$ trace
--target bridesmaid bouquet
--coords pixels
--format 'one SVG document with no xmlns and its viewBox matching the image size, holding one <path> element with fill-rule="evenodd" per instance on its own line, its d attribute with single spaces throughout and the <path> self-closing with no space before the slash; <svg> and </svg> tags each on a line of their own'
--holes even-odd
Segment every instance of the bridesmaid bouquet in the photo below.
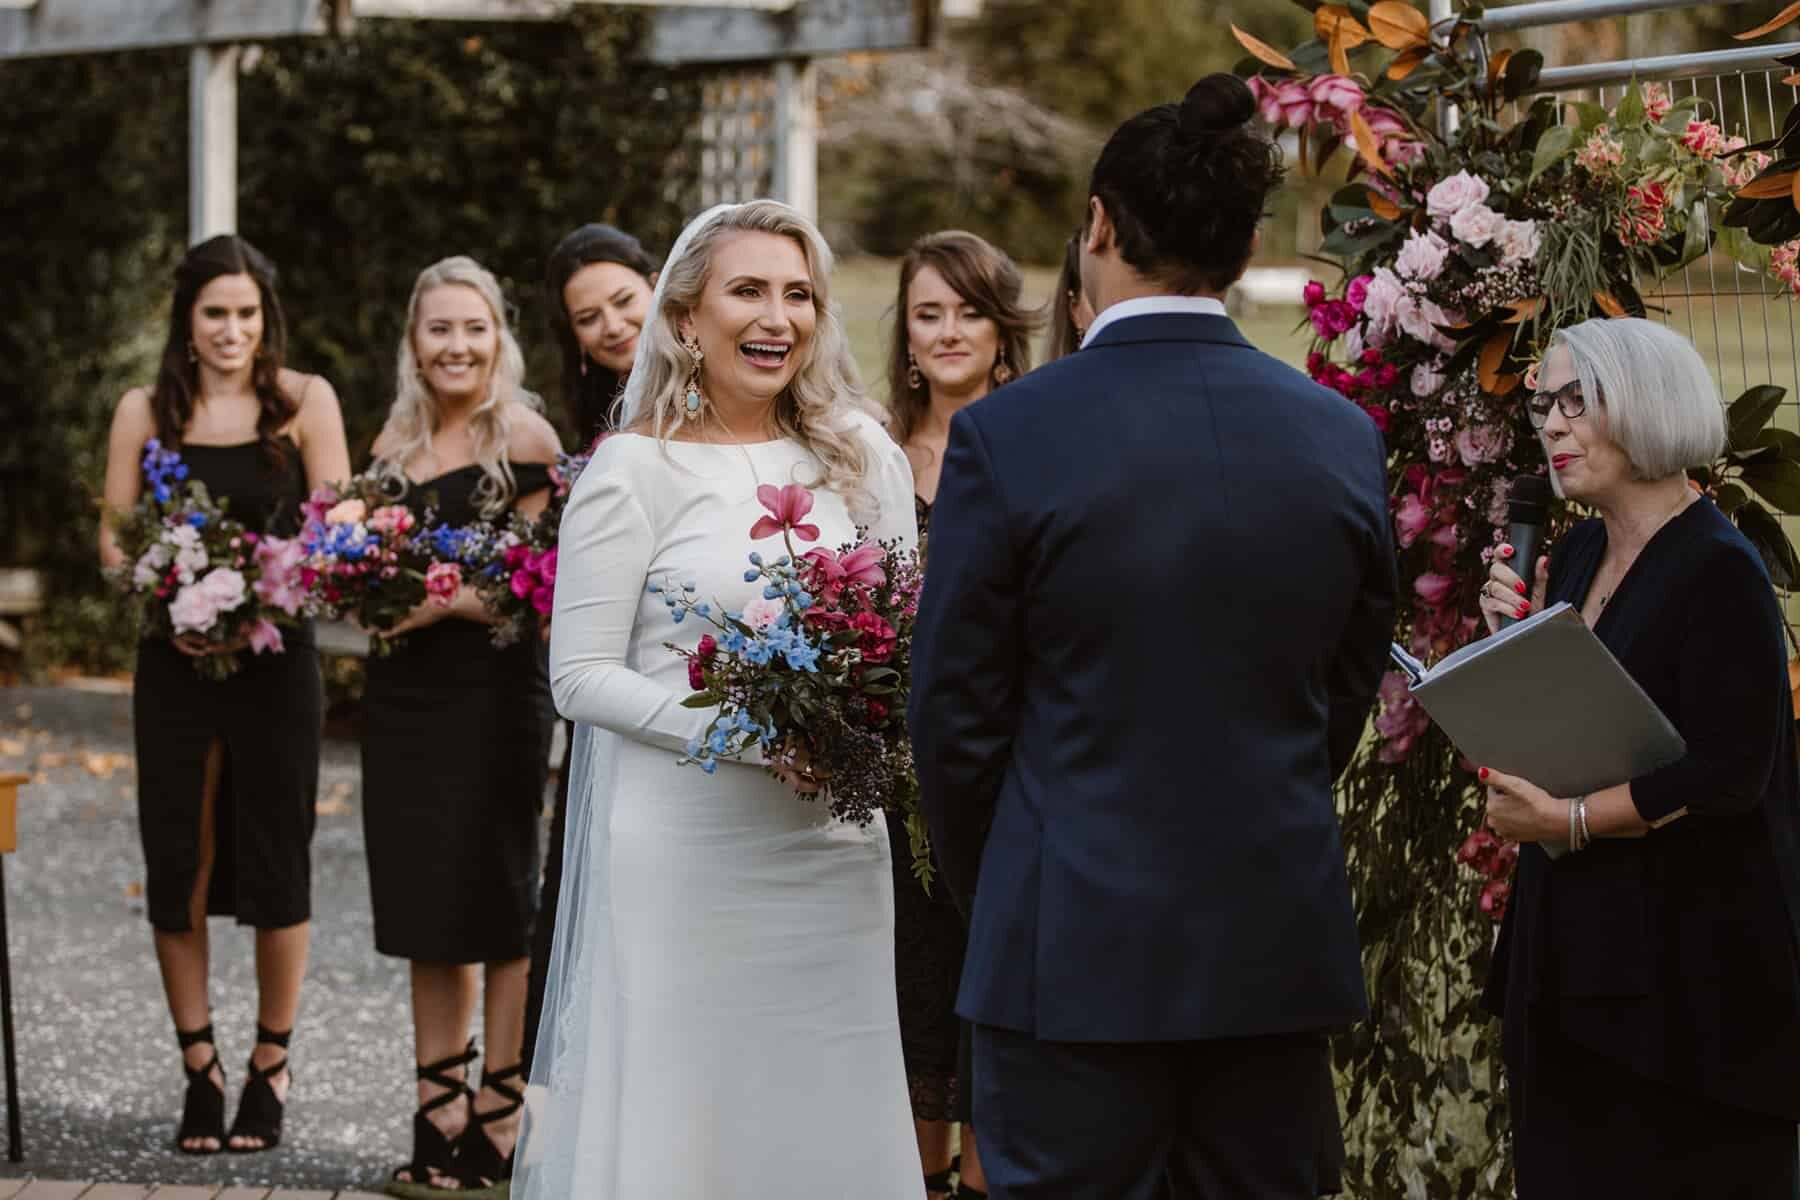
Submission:
<svg viewBox="0 0 1800 1200">
<path fill-rule="evenodd" d="M 348 619 L 363 628 L 379 632 L 392 629 L 426 598 L 447 608 L 469 574 L 488 565 L 494 558 L 492 532 L 480 527 L 449 527 L 422 521 L 407 506 L 393 501 L 376 478 L 361 475 L 341 486 L 319 488 L 304 505 L 305 523 L 300 540 L 303 584 L 320 614 L 333 619 Z M 378 637 L 371 640 L 371 654 L 384 655 L 396 646 L 395 639 Z"/>
<path fill-rule="evenodd" d="M 127 562 L 111 575 L 126 595 L 143 631 L 166 636 L 198 635 L 217 651 L 192 659 L 198 673 L 214 681 L 227 678 L 239 668 L 237 649 L 245 646 L 257 655 L 285 650 L 279 624 L 292 624 L 306 607 L 307 597 L 298 542 L 256 534 L 225 515 L 223 504 L 213 501 L 203 483 L 188 480 L 188 467 L 154 437 L 146 443 L 142 466 L 146 487 L 138 504 L 115 523 L 116 535 Z"/>
<path fill-rule="evenodd" d="M 548 617 L 553 610 L 560 524 L 572 487 L 592 456 L 588 454 L 561 455 L 550 471 L 552 490 L 546 509 L 534 519 L 515 513 L 504 527 L 484 527 L 493 558 L 476 570 L 470 580 L 489 610 L 499 618 L 493 628 L 493 644 L 501 648 L 517 642 L 536 622 Z"/>
<path fill-rule="evenodd" d="M 800 750 L 821 780 L 832 816 L 866 826 L 878 810 L 902 815 L 909 835 L 915 877 L 929 889 L 932 871 L 905 717 L 910 675 L 910 647 L 923 575 L 917 551 L 861 537 L 834 550 L 818 547 L 799 553 L 794 543 L 817 541 L 819 528 L 803 521 L 814 505 L 811 491 L 794 484 L 759 487 L 757 496 L 769 513 L 749 530 L 753 542 L 780 534 L 788 552 L 771 561 L 752 550 L 743 579 L 764 584 L 760 597 L 736 612 L 696 600 L 694 585 L 648 584 L 649 591 L 660 596 L 678 624 L 691 614 L 715 627 L 692 649 L 667 646 L 686 661 L 692 695 L 683 702 L 687 707 L 719 709 L 703 736 L 689 744 L 681 761 L 713 773 L 718 762 L 757 748 L 786 763 Z"/>
</svg>

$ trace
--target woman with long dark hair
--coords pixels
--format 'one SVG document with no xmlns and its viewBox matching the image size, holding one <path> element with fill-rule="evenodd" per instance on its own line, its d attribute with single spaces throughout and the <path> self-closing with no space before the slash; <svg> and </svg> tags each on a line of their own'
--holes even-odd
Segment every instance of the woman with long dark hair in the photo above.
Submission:
<svg viewBox="0 0 1800 1200">
<path fill-rule="evenodd" d="M 912 468 L 915 509 L 922 536 L 926 533 L 952 416 L 1030 367 L 1030 337 L 1038 318 L 1021 304 L 1023 278 L 1010 257 L 973 233 L 945 230 L 918 239 L 902 260 L 888 365 L 891 424 Z M 896 970 L 901 1028 L 915 1128 L 928 1195 L 980 1198 L 986 1191 L 969 1110 L 969 1035 L 954 1011 L 965 946 L 964 922 L 943 886 L 927 894 L 911 874 L 912 853 L 903 823 L 889 822 L 895 877 Z M 961 1123 L 960 1154 L 952 1157 L 955 1124 Z"/>
<path fill-rule="evenodd" d="M 1049 302 L 1050 332 L 1045 361 L 1053 362 L 1079 350 L 1088 329 L 1093 323 L 1095 314 L 1082 286 L 1079 257 L 1082 240 L 1081 232 L 1077 230 L 1066 243 L 1064 260 L 1054 293 Z"/>
<path fill-rule="evenodd" d="M 254 1152 L 277 1145 L 289 1083 L 285 1051 L 296 1016 L 310 933 L 310 862 L 322 719 L 322 683 L 311 627 L 287 632 L 285 652 L 246 657 L 239 671 L 219 682 L 196 673 L 191 657 L 233 650 L 191 634 L 139 644 L 133 699 L 140 824 L 147 868 L 147 907 L 163 982 L 189 1079 L 176 1145 L 183 1153 Z M 272 264 L 243 239 L 226 234 L 193 246 L 177 268 L 167 336 L 156 383 L 127 391 L 116 408 L 109 440 L 99 554 L 105 568 L 123 563 L 109 515 L 131 509 L 141 493 L 140 459 L 151 437 L 179 452 L 190 473 L 249 530 L 290 535 L 297 530 L 301 504 L 312 487 L 350 475 L 339 401 L 328 381 L 284 368 L 286 329 Z M 259 993 L 256 1041 L 236 1118 L 228 1135 L 224 1123 L 224 1074 L 214 1045 L 209 996 L 208 915 L 228 915 L 255 929 Z"/>
<path fill-rule="evenodd" d="M 544 286 L 553 329 L 563 353 L 562 396 L 579 451 L 611 429 L 611 404 L 628 376 L 655 283 L 656 264 L 633 236 L 605 224 L 585 224 L 567 235 L 550 254 Z M 541 1015 L 562 877 L 573 722 L 565 722 L 565 740 L 533 941 L 524 1030 L 523 1061 L 529 1073 Z"/>
<path fill-rule="evenodd" d="M 561 240 L 548 259 L 545 286 L 552 328 L 562 352 L 562 389 L 566 412 L 578 448 L 585 448 L 610 427 L 610 411 L 632 364 L 657 274 L 657 263 L 632 236 L 608 224 L 592 223 L 579 227 Z"/>
</svg>

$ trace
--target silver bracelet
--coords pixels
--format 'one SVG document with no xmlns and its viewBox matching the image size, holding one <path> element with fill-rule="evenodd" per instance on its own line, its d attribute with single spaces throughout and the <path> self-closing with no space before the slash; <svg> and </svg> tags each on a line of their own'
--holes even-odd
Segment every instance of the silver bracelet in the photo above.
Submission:
<svg viewBox="0 0 1800 1200">
<path fill-rule="evenodd" d="M 1587 801 L 1588 797 L 1584 794 L 1576 803 L 1583 848 L 1591 844 L 1592 838 L 1587 821 Z"/>
<path fill-rule="evenodd" d="M 1576 814 L 1576 799 L 1569 799 L 1568 806 L 1569 827 L 1567 842 L 1571 852 L 1581 849 L 1578 843 L 1578 826 Z"/>
</svg>

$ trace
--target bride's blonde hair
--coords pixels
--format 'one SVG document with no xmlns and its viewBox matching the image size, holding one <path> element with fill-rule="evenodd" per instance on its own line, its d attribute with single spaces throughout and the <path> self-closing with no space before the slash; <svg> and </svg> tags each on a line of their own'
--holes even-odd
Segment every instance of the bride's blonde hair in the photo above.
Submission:
<svg viewBox="0 0 1800 1200">
<path fill-rule="evenodd" d="M 829 298 L 832 253 L 814 224 L 788 204 L 758 199 L 729 209 L 696 234 L 678 261 L 667 262 L 660 280 L 661 304 L 644 324 L 631 390 L 639 396 L 631 412 L 617 414 L 617 420 L 641 427 L 665 440 L 683 419 L 685 384 L 693 362 L 682 344 L 678 323 L 699 304 L 719 242 L 737 232 L 762 232 L 788 237 L 801 247 L 811 278 L 816 325 L 792 381 L 776 402 L 774 414 L 779 432 L 800 441 L 821 463 L 824 475 L 814 483 L 842 493 L 853 512 L 871 510 L 874 498 L 863 485 L 871 465 L 869 450 L 847 419 L 848 411 L 861 411 L 880 421 L 879 411 L 866 395 L 841 322 Z"/>
<path fill-rule="evenodd" d="M 398 349 L 396 394 L 386 421 L 391 447 L 375 464 L 376 475 L 397 494 L 403 494 L 408 484 L 403 465 L 421 451 L 429 451 L 442 419 L 440 402 L 423 377 L 412 341 L 423 295 L 442 286 L 465 286 L 481 296 L 490 311 L 497 333 L 499 352 L 491 370 L 487 392 L 468 419 L 474 458 L 484 474 L 474 498 L 483 517 L 496 516 L 513 501 L 515 483 L 507 455 L 515 403 L 536 410 L 539 399 L 523 387 L 524 357 L 508 321 L 505 301 L 495 276 L 470 257 L 453 255 L 429 266 L 417 278 L 408 303 L 406 325 Z"/>
</svg>

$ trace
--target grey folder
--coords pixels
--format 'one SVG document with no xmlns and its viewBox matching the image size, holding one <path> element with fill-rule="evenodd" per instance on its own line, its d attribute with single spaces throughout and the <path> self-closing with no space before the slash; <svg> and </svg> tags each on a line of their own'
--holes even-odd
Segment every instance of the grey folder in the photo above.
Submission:
<svg viewBox="0 0 1800 1200">
<path fill-rule="evenodd" d="M 1686 752 L 1686 741 L 1567 603 L 1560 603 L 1461 649 L 1427 670 L 1397 645 L 1393 656 L 1412 679 L 1411 694 L 1471 762 L 1526 779 L 1557 797 L 1574 797 L 1614 786 L 1680 759 Z M 1545 846 L 1554 855 L 1565 847 Z"/>
</svg>

